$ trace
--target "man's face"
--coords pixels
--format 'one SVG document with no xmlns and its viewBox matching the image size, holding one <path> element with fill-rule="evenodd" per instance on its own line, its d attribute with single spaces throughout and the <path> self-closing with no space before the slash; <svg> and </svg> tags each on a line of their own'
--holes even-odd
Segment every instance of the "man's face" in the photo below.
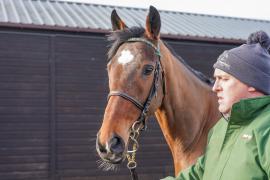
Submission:
<svg viewBox="0 0 270 180">
<path fill-rule="evenodd" d="M 215 69 L 214 75 L 215 79 L 215 83 L 212 89 L 217 94 L 219 106 L 219 111 L 225 115 L 229 115 L 233 104 L 237 102 L 241 99 L 250 97 L 249 96 L 249 90 L 250 88 L 245 84 L 240 81 L 231 75 L 219 69 Z"/>
</svg>

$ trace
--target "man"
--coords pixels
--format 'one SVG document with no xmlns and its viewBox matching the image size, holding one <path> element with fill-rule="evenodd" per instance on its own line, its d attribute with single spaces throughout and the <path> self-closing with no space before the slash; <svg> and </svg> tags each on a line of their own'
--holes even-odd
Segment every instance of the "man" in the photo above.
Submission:
<svg viewBox="0 0 270 180">
<path fill-rule="evenodd" d="M 250 35 L 246 44 L 224 52 L 218 59 L 214 66 L 215 70 L 214 74 L 215 80 L 213 91 L 217 94 L 219 106 L 219 111 L 223 114 L 223 118 L 213 127 L 208 136 L 208 142 L 205 153 L 202 157 L 198 159 L 197 163 L 179 174 L 176 178 L 168 177 L 163 180 L 238 180 L 259 180 L 270 179 L 270 85 L 270 40 L 267 34 L 263 30 Z"/>
</svg>

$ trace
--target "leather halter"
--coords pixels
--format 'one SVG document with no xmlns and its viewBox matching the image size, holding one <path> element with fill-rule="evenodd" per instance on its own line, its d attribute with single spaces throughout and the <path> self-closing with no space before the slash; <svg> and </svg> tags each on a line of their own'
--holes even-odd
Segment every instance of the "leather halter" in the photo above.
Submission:
<svg viewBox="0 0 270 180">
<path fill-rule="evenodd" d="M 158 56 L 158 60 L 156 62 L 154 73 L 154 77 L 152 85 L 148 96 L 146 100 L 143 104 L 138 100 L 135 98 L 123 92 L 119 91 L 111 91 L 108 95 L 108 100 L 109 100 L 111 96 L 119 96 L 129 101 L 133 104 L 139 109 L 141 110 L 141 113 L 137 121 L 136 122 L 138 125 L 138 122 L 143 125 L 141 129 L 141 130 L 145 130 L 146 128 L 145 120 L 149 111 L 150 104 L 153 97 L 157 95 L 158 83 L 159 78 L 161 69 L 160 57 L 161 57 L 159 46 L 160 45 L 156 46 L 151 42 L 149 41 L 144 38 L 131 38 L 126 41 L 128 42 L 144 42 L 155 50 L 155 54 Z M 164 90 L 164 83 L 163 85 L 163 92 Z"/>
</svg>

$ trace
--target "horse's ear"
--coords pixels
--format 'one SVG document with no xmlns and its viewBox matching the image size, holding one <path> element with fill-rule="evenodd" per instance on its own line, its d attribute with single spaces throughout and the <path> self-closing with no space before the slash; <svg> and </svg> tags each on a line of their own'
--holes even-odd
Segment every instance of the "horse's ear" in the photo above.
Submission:
<svg viewBox="0 0 270 180">
<path fill-rule="evenodd" d="M 150 5 L 148 16 L 147 14 L 146 25 L 146 36 L 151 39 L 156 40 L 159 38 L 160 30 L 161 26 L 161 22 L 159 13 L 158 11 L 155 7 L 151 6 Z"/>
<path fill-rule="evenodd" d="M 122 29 L 127 28 L 126 24 L 124 23 L 118 15 L 115 9 L 114 9 L 111 14 L 111 22 L 113 31 L 118 30 L 124 30 Z"/>
</svg>

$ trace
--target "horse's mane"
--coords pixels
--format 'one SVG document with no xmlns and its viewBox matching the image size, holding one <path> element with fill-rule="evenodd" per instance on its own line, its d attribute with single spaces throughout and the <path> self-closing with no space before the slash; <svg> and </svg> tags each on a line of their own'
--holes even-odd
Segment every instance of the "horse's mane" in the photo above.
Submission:
<svg viewBox="0 0 270 180">
<path fill-rule="evenodd" d="M 145 29 L 142 27 L 133 27 L 129 28 L 125 28 L 124 30 L 120 30 L 111 32 L 108 36 L 108 41 L 110 41 L 111 42 L 109 51 L 108 52 L 108 60 L 110 61 L 116 52 L 119 47 L 125 42 L 129 39 L 135 37 L 141 37 L 144 35 Z M 168 44 L 164 42 L 165 45 L 179 61 L 185 65 L 192 73 L 202 81 L 209 85 L 213 84 L 213 80 L 210 78 L 209 78 L 201 72 L 194 69 L 186 63 L 186 61 L 177 54 Z"/>
<path fill-rule="evenodd" d="M 213 85 L 214 81 L 214 80 L 208 77 L 201 72 L 192 68 L 181 56 L 177 54 L 173 48 L 167 43 L 163 41 L 163 42 L 165 45 L 170 51 L 173 55 L 174 56 L 186 67 L 197 77 L 201 80 L 209 85 Z"/>
</svg>

